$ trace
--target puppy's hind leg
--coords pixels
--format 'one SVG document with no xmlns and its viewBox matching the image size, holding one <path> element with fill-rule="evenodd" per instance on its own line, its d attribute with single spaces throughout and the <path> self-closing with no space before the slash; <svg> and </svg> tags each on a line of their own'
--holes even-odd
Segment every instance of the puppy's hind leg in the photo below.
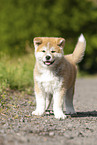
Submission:
<svg viewBox="0 0 97 145">
<path fill-rule="evenodd" d="M 47 94 L 46 97 L 46 110 L 49 108 L 52 100 L 52 95 L 51 94 Z"/>
<path fill-rule="evenodd" d="M 75 114 L 76 113 L 74 109 L 73 102 L 74 88 L 73 86 L 71 89 L 70 87 L 69 91 L 68 89 L 65 97 L 65 102 L 66 110 L 66 114 Z"/>
</svg>

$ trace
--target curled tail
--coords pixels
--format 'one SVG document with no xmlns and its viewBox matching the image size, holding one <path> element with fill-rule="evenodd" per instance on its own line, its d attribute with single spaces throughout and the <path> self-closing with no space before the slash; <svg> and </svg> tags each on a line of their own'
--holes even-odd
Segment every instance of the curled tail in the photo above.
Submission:
<svg viewBox="0 0 97 145">
<path fill-rule="evenodd" d="M 79 63 L 83 58 L 86 46 L 86 41 L 82 33 L 79 38 L 75 48 L 72 54 L 71 55 L 74 63 Z"/>
</svg>

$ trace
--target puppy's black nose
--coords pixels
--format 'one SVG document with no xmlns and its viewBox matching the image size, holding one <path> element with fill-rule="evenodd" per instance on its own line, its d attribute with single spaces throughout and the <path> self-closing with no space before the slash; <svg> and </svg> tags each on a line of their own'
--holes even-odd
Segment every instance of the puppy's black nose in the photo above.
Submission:
<svg viewBox="0 0 97 145">
<path fill-rule="evenodd" d="M 46 60 L 49 60 L 51 58 L 48 54 L 46 57 Z"/>
</svg>

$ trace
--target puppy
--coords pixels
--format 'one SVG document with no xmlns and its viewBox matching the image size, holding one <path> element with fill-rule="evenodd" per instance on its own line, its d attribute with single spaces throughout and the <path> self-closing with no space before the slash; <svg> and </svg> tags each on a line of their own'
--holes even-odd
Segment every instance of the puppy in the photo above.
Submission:
<svg viewBox="0 0 97 145">
<path fill-rule="evenodd" d="M 53 109 L 55 117 L 55 118 L 59 119 L 63 119 L 67 116 L 63 114 L 63 104 L 65 99 L 66 113 L 67 114 L 74 114 L 75 112 L 73 105 L 73 99 L 75 83 L 77 71 L 77 67 L 76 64 L 81 61 L 84 55 L 85 48 L 86 46 L 86 42 L 84 37 L 82 33 L 79 38 L 76 46 L 73 53 L 68 55 L 66 55 L 64 56 L 63 50 L 65 42 L 65 39 L 63 38 L 49 37 L 38 37 L 34 38 L 35 53 L 36 61 L 35 67 L 34 70 L 34 82 L 35 88 L 34 86 L 35 91 L 36 101 L 36 110 L 32 112 L 32 115 L 42 115 L 45 111 L 50 105 L 53 96 Z"/>
</svg>

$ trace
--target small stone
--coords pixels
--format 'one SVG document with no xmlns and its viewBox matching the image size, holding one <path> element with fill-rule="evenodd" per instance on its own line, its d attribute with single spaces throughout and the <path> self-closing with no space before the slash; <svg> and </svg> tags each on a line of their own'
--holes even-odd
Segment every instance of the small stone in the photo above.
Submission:
<svg viewBox="0 0 97 145">
<path fill-rule="evenodd" d="M 69 139 L 73 139 L 74 137 L 64 133 L 65 134 L 63 134 L 65 138 Z"/>
<path fill-rule="evenodd" d="M 46 115 L 50 115 L 50 112 L 46 112 Z"/>
<path fill-rule="evenodd" d="M 72 124 L 68 124 L 67 127 L 71 129 L 73 127 Z"/>
<path fill-rule="evenodd" d="M 49 136 L 54 136 L 55 134 L 55 133 L 51 131 L 50 133 L 49 131 Z"/>
<path fill-rule="evenodd" d="M 33 130 L 29 130 L 29 133 L 33 133 Z"/>
<path fill-rule="evenodd" d="M 78 135 L 78 137 L 84 137 L 83 133 L 79 132 Z"/>
</svg>

